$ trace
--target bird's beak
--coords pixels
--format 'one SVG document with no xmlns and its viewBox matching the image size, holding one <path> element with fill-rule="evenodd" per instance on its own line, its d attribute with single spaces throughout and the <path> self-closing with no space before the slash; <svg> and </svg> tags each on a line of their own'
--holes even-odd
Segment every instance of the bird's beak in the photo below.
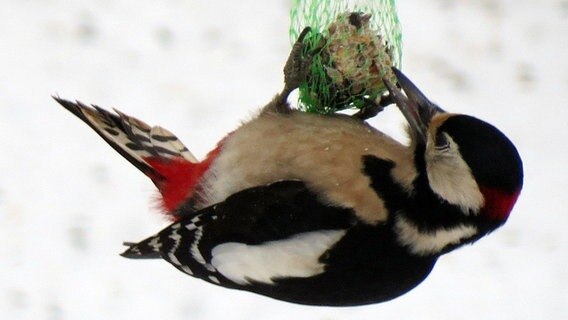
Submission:
<svg viewBox="0 0 568 320">
<path fill-rule="evenodd" d="M 427 139 L 428 126 L 433 116 L 437 113 L 444 112 L 443 110 L 433 103 L 397 68 L 393 67 L 392 69 L 398 81 L 399 86 L 404 90 L 405 96 L 398 87 L 385 78 L 384 82 L 392 98 L 406 119 L 408 121 L 415 139 L 420 142 L 425 143 Z"/>
</svg>

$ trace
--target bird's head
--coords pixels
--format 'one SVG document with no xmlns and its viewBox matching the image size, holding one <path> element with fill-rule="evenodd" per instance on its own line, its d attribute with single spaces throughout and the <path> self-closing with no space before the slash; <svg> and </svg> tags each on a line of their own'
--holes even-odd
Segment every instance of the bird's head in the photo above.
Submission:
<svg viewBox="0 0 568 320">
<path fill-rule="evenodd" d="M 390 94 L 408 122 L 418 173 L 417 183 L 430 190 L 442 202 L 456 207 L 465 217 L 478 219 L 479 237 L 505 223 L 521 190 L 523 182 L 523 170 L 521 158 L 512 142 L 499 130 L 491 124 L 468 115 L 448 113 L 432 102 L 403 74 L 394 69 L 400 87 L 405 93 L 391 83 L 387 83 Z"/>
</svg>

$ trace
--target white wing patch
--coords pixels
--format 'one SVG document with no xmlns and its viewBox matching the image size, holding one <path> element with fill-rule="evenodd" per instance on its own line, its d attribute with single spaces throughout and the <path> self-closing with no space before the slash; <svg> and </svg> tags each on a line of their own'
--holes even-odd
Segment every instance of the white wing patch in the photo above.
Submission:
<svg viewBox="0 0 568 320">
<path fill-rule="evenodd" d="M 421 232 L 416 225 L 402 217 L 397 217 L 394 228 L 396 232 L 399 243 L 408 247 L 412 253 L 419 255 L 437 254 L 448 245 L 461 243 L 460 241 L 475 235 L 479 230 L 474 226 L 461 224 L 451 228 L 440 228 L 440 229 L 428 232 Z"/>
<path fill-rule="evenodd" d="M 320 262 L 319 258 L 338 241 L 344 236 L 346 230 L 324 230 L 322 231 L 302 233 L 283 240 L 271 241 L 258 245 L 249 245 L 242 243 L 233 242 L 221 244 L 213 248 L 211 264 L 224 276 L 239 285 L 245 285 L 253 281 L 269 284 L 273 284 L 273 279 L 281 277 L 309 277 L 323 272 L 325 265 Z"/>
</svg>

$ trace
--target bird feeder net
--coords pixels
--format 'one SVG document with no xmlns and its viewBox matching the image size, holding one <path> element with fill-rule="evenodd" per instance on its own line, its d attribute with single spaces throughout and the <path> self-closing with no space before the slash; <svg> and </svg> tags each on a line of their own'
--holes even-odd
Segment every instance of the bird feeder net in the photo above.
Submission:
<svg viewBox="0 0 568 320">
<path fill-rule="evenodd" d="M 391 69 L 392 65 L 400 69 L 402 48 L 401 31 L 394 0 L 340 0 L 336 1 L 324 0 L 294 0 L 290 14 L 291 21 L 290 37 L 293 44 L 305 27 L 311 27 L 311 31 L 304 40 L 304 56 L 314 55 L 307 78 L 299 87 L 299 104 L 301 109 L 308 112 L 331 114 L 344 109 L 360 109 L 370 102 L 379 103 L 382 95 L 388 92 L 382 78 L 388 78 L 393 83 L 397 82 Z"/>
</svg>

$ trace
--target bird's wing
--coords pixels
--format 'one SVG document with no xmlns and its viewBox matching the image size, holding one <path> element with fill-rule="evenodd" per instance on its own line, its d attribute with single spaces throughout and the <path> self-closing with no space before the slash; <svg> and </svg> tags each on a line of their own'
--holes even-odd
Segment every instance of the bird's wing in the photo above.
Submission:
<svg viewBox="0 0 568 320">
<path fill-rule="evenodd" d="M 323 272 L 322 256 L 338 242 L 355 222 L 354 215 L 350 209 L 327 206 L 318 201 L 316 196 L 300 181 L 282 181 L 265 186 L 252 188 L 236 193 L 222 202 L 204 209 L 192 216 L 171 225 L 156 235 L 130 247 L 122 256 L 132 258 L 152 258 L 160 256 L 184 272 L 204 279 L 211 282 L 231 282 L 237 285 L 247 284 L 251 282 L 270 283 L 276 278 L 289 277 L 307 277 Z"/>
</svg>

